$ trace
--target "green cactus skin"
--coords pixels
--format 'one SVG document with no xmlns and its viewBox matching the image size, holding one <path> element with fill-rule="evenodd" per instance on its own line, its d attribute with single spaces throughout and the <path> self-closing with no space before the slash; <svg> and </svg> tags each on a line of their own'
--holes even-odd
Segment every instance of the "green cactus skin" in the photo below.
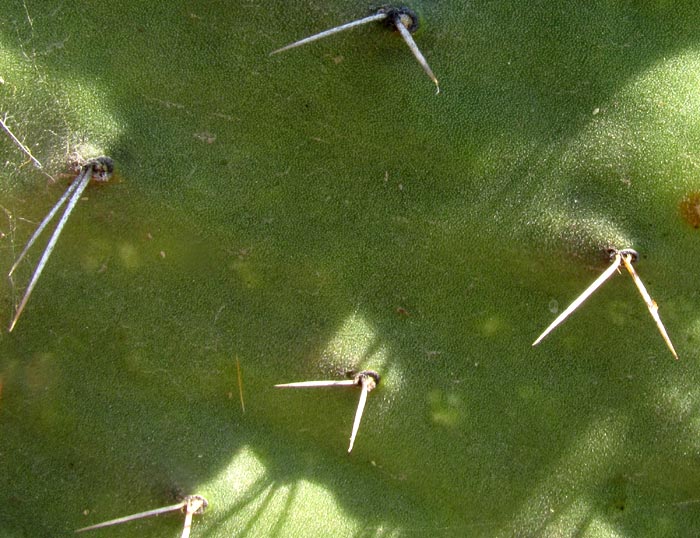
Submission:
<svg viewBox="0 0 700 538">
<path fill-rule="evenodd" d="M 0 334 L 0 535 L 5 536 L 71 536 L 76 528 L 178 502 L 183 495 L 204 494 L 211 506 L 192 526 L 192 537 L 257 536 L 690 536 L 700 527 L 698 454 L 700 303 L 698 280 L 699 238 L 692 216 L 700 188 L 700 56 L 694 5 L 663 2 L 420 2 L 408 5 L 422 16 L 416 42 L 440 81 L 439 96 L 398 35 L 375 23 L 270 57 L 268 53 L 303 36 L 370 14 L 376 6 L 345 2 L 94 2 L 0 2 L 0 110 L 9 128 L 44 166 L 38 170 L 11 140 L 0 132 L 0 261 L 6 273 L 33 229 L 65 189 L 70 160 L 104 154 L 114 158 L 116 178 L 107 185 L 90 186 L 70 220 L 16 330 Z M 681 360 L 673 361 L 630 278 L 616 275 L 535 349 L 530 343 L 607 265 L 606 248 L 638 250 L 637 270 L 655 300 Z M 380 372 L 383 383 L 370 395 L 352 455 L 346 451 L 358 394 L 353 388 L 276 391 L 273 384 L 309 379 L 338 379 L 366 368 Z M 180 537 L 181 517 L 147 519 L 99 531 L 100 536 Z M 0 291 L 4 327 L 39 254 L 35 250 Z M 237 360 L 241 369 L 245 413 L 239 399 Z"/>
</svg>

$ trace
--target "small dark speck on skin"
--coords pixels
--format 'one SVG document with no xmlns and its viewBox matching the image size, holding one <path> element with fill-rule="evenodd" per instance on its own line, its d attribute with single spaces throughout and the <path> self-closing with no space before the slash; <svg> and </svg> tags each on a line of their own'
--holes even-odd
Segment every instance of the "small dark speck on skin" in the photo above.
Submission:
<svg viewBox="0 0 700 538">
<path fill-rule="evenodd" d="M 679 207 L 682 218 L 695 229 L 700 229 L 700 192 L 696 191 L 690 193 L 679 203 Z"/>
</svg>

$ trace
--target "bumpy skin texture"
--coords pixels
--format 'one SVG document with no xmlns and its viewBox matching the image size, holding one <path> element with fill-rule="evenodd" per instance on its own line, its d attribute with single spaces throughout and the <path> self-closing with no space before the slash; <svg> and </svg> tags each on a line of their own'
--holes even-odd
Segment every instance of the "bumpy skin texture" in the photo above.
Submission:
<svg viewBox="0 0 700 538">
<path fill-rule="evenodd" d="M 440 81 L 440 96 L 397 36 L 380 24 L 370 25 L 270 58 L 267 53 L 296 39 L 370 13 L 370 6 L 344 2 L 118 2 L 119 6 L 0 1 L 0 91 L 7 124 L 45 168 L 38 171 L 9 139 L 1 140 L 0 259 L 5 268 L 66 185 L 60 174 L 75 154 L 113 157 L 116 173 L 111 183 L 90 188 L 65 230 L 15 333 L 0 335 L 0 520 L 4 536 L 68 536 L 78 527 L 176 502 L 178 495 L 203 494 L 211 505 L 194 523 L 191 536 L 614 536 L 692 535 L 697 528 L 700 295 L 697 290 L 698 233 L 693 207 L 700 191 L 699 46 L 692 6 L 607 2 L 420 2 L 409 5 L 423 17 L 415 39 Z M 672 360 L 630 278 L 616 275 L 534 350 L 530 343 L 605 267 L 610 247 L 638 250 L 637 272 L 647 285 L 681 359 Z M 351 388 L 274 391 L 273 384 L 308 379 L 338 379 L 366 368 L 380 372 L 383 383 L 370 394 L 353 453 L 345 454 L 358 393 Z M 100 532 L 106 536 L 178 536 L 182 522 L 177 515 Z M 2 285 L 2 311 L 8 320 L 31 268 L 31 261 Z M 239 396 L 236 361 L 241 368 L 245 414 Z"/>
</svg>

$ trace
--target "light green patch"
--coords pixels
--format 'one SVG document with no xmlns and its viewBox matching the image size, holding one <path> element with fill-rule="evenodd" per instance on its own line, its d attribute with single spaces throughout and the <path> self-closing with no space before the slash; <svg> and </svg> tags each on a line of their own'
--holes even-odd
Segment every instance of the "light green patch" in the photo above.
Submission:
<svg viewBox="0 0 700 538">
<path fill-rule="evenodd" d="M 447 428 L 453 428 L 458 425 L 464 412 L 463 409 L 464 405 L 458 393 L 446 393 L 435 388 L 428 394 L 430 407 L 431 419 L 437 425 Z"/>
</svg>

